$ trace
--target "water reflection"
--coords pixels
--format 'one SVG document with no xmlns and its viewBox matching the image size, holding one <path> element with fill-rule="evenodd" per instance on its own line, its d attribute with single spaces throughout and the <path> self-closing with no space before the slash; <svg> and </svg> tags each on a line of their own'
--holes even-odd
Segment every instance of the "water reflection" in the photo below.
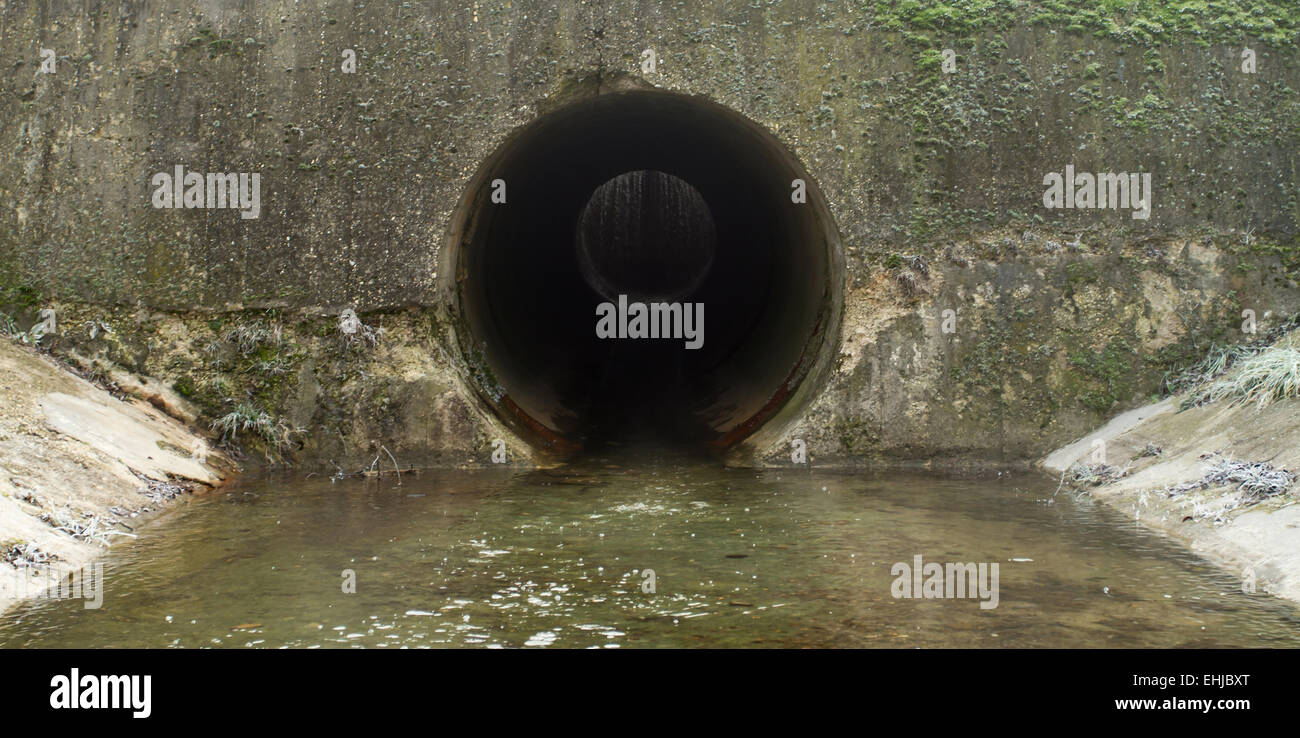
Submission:
<svg viewBox="0 0 1300 738">
<path fill-rule="evenodd" d="M 0 619 L 0 647 L 527 647 L 531 648 L 706 647 L 1300 646 L 1300 619 L 1294 606 L 1261 595 L 1245 596 L 1234 579 L 1156 535 L 1145 533 L 1107 509 L 1052 493 L 1056 484 L 1035 474 L 976 479 L 905 473 L 859 474 L 724 469 L 701 463 L 659 462 L 632 467 L 597 458 L 566 469 L 517 473 L 502 470 L 429 472 L 402 481 L 289 477 L 245 479 L 219 493 L 185 503 L 108 558 L 103 609 L 85 610 L 79 601 L 35 601 Z M 998 562 L 1001 570 L 998 607 L 982 611 L 975 599 L 894 599 L 890 567 L 918 555 L 935 562 Z M 343 592 L 350 572 L 356 593 Z"/>
</svg>

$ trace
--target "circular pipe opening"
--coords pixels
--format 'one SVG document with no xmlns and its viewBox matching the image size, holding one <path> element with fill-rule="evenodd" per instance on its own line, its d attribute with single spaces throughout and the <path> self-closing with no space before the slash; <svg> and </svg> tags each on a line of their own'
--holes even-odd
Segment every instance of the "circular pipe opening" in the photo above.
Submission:
<svg viewBox="0 0 1300 738">
<path fill-rule="evenodd" d="M 619 175 L 598 187 L 583 209 L 578 228 L 578 259 L 583 276 L 589 285 L 608 300 L 616 302 L 621 294 L 635 301 L 679 301 L 695 292 L 707 274 L 716 252 L 716 229 L 708 204 L 696 189 L 684 180 L 661 172 L 641 170 Z"/>
<path fill-rule="evenodd" d="M 453 336 L 474 391 L 500 420 L 535 447 L 565 453 L 613 442 L 646 441 L 719 451 L 732 447 L 775 419 L 791 417 L 811 393 L 796 391 L 828 365 L 838 327 L 843 274 L 837 233 L 819 190 L 795 157 L 770 133 L 733 111 L 701 99 L 657 91 L 623 91 L 584 99 L 545 115 L 510 137 L 480 168 L 457 210 L 451 237 Z M 801 180 L 806 202 L 793 202 L 794 180 Z"/>
</svg>

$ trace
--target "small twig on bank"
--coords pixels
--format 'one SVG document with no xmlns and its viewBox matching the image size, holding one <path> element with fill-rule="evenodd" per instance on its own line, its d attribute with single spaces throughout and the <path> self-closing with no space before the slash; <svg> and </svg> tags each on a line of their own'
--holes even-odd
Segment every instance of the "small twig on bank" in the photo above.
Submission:
<svg viewBox="0 0 1300 738">
<path fill-rule="evenodd" d="M 60 556 L 40 550 L 34 543 L 17 543 L 0 550 L 0 561 L 10 564 L 16 568 L 45 566 L 52 562 L 61 560 Z"/>
</svg>

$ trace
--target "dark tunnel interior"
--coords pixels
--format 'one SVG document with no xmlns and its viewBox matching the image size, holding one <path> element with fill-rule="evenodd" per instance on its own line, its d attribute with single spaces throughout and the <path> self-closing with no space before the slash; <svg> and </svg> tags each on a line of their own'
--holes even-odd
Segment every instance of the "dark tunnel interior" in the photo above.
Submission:
<svg viewBox="0 0 1300 738">
<path fill-rule="evenodd" d="M 461 317 L 458 339 L 479 395 L 506 424 L 535 446 L 562 451 L 641 441 L 691 448 L 723 449 L 749 435 L 782 408 L 826 342 L 833 316 L 835 230 L 818 191 L 792 154 L 771 134 L 734 112 L 710 102 L 663 92 L 638 91 L 605 94 L 553 111 L 511 137 L 481 169 L 459 212 L 455 243 L 456 300 Z M 692 350 L 685 338 L 602 338 L 597 335 L 597 305 L 617 302 L 621 294 L 629 302 L 703 304 L 702 345 Z M 792 202 L 792 180 L 806 182 L 807 203 Z M 492 200 L 497 181 L 504 182 L 504 203 Z"/>
</svg>

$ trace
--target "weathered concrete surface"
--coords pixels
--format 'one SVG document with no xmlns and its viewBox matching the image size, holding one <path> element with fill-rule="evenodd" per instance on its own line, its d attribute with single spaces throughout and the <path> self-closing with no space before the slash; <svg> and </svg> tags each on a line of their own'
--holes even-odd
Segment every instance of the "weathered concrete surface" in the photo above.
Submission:
<svg viewBox="0 0 1300 738">
<path fill-rule="evenodd" d="M 1270 327 L 1300 308 L 1294 287 L 1276 288 L 1277 272 L 1265 268 L 1241 274 L 1220 269 L 1234 258 L 1223 251 L 1177 240 L 1096 255 L 1059 244 L 1052 246 L 1029 233 L 991 241 L 990 247 L 1006 249 L 1003 260 L 976 260 L 959 255 L 971 247 L 959 245 L 953 253 L 932 265 L 930 278 L 918 281 L 925 294 L 908 295 L 895 270 L 877 274 L 872 282 L 847 293 L 840 362 L 823 392 L 800 419 L 770 443 L 766 459 L 772 463 L 787 462 L 791 440 L 804 439 L 814 463 L 887 462 L 892 459 L 926 459 L 935 464 L 1027 460 L 1104 423 L 1114 413 L 1143 404 L 1158 392 L 1166 369 L 1193 363 L 1210 340 L 1238 340 L 1243 306 L 1268 304 L 1280 309 L 1264 318 Z M 943 333 L 943 310 L 953 310 L 955 332 Z"/>
<path fill-rule="evenodd" d="M 1130 431 L 1140 425 L 1160 416 L 1178 411 L 1174 398 L 1167 398 L 1158 402 L 1121 413 L 1105 425 L 1089 434 L 1048 454 L 1042 461 L 1042 467 L 1051 472 L 1058 473 L 1064 472 L 1077 462 L 1084 460 L 1110 440 Z"/>
<path fill-rule="evenodd" d="M 825 387 L 800 388 L 805 420 L 764 430 L 738 457 L 779 462 L 791 437 L 805 438 L 817 463 L 890 457 L 1031 458 L 1152 394 L 1162 372 L 1211 339 L 1233 338 L 1242 310 L 1296 311 L 1300 67 L 1293 8 L 1262 0 L 1232 12 L 1204 7 L 1144 9 L 1146 16 L 959 2 L 941 9 L 841 3 L 474 3 L 210 2 L 192 8 L 145 0 L 120 6 L 14 2 L 0 13 L 0 204 L 0 303 L 29 323 L 36 307 L 54 304 L 70 315 L 61 346 L 102 352 L 103 366 L 162 377 L 194 393 L 210 419 L 246 400 L 304 429 L 301 460 L 367 463 L 379 445 L 403 448 L 411 462 L 483 463 L 493 438 L 510 438 L 465 390 L 463 372 L 445 359 L 447 270 L 441 266 L 453 212 L 480 163 L 520 125 L 621 75 L 726 105 L 769 129 L 797 154 L 826 194 L 844 245 L 847 275 L 842 362 Z M 1151 171 L 1155 205 L 1147 222 L 1120 211 L 1042 209 L 1043 176 L 1070 163 L 1085 171 Z M 234 211 L 152 209 L 150 176 L 179 164 L 198 171 L 262 173 L 262 216 L 245 221 Z M 217 365 L 202 346 L 234 324 L 281 322 L 298 350 Z M 370 352 L 335 352 L 330 318 L 347 306 L 399 335 L 400 370 Z M 84 321 L 103 318 L 115 327 L 110 346 L 94 345 Z M 915 290 L 899 255 L 922 255 L 930 266 Z M 340 72 L 344 48 L 357 51 L 357 74 Z M 44 47 L 58 55 L 55 74 L 39 73 Z M 1257 73 L 1239 70 L 1245 45 L 1257 54 Z M 959 315 L 955 335 L 939 329 L 946 308 Z M 656 73 L 641 74 L 641 53 L 656 50 Z M 945 47 L 957 53 L 956 73 L 941 70 Z"/>
<path fill-rule="evenodd" d="M 56 392 L 46 395 L 40 402 L 46 424 L 52 430 L 98 450 L 112 449 L 117 460 L 130 469 L 157 480 L 177 476 L 212 485 L 221 480 L 215 472 L 193 457 L 182 456 L 167 447 L 168 441 L 163 435 L 137 419 L 124 416 L 120 409 L 96 400 Z"/>
<path fill-rule="evenodd" d="M 143 494 L 151 482 L 178 482 L 199 488 L 221 485 L 234 465 L 221 451 L 208 451 L 204 440 L 145 401 L 118 399 L 33 350 L 0 339 L 0 551 L 9 551 L 15 544 L 30 544 L 59 559 L 50 565 L 58 571 L 73 571 L 102 554 L 101 541 L 74 537 L 57 525 L 99 519 L 97 531 L 129 536 L 137 517 L 166 505 Z M 35 595 L 36 574 L 45 575 L 49 568 L 16 567 L 0 560 L 0 612 L 9 607 L 21 593 Z"/>
</svg>

